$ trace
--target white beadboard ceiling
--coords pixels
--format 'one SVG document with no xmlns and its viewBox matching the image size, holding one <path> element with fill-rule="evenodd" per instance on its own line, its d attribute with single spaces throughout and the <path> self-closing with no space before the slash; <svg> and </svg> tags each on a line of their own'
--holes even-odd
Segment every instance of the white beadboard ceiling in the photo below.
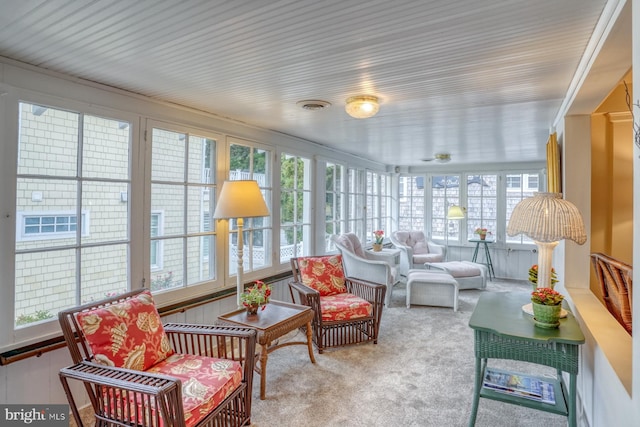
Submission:
<svg viewBox="0 0 640 427">
<path fill-rule="evenodd" d="M 346 0 L 207 1 L 183 0 L 0 0 L 0 56 L 166 101 L 176 103 L 313 141 L 391 165 L 408 166 L 425 165 L 421 160 L 443 152 L 450 153 L 454 164 L 543 161 L 550 128 L 607 1 L 603 0 L 439 0 L 432 1 Z M 380 113 L 369 119 L 353 119 L 344 112 L 345 99 L 360 94 L 375 95 L 381 99 Z M 299 100 L 322 99 L 333 105 L 323 111 L 306 111 L 295 105 Z"/>
</svg>

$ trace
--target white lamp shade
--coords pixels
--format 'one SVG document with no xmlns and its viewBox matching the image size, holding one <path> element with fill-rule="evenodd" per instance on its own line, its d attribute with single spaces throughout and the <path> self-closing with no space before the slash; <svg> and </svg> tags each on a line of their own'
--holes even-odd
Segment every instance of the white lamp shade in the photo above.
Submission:
<svg viewBox="0 0 640 427">
<path fill-rule="evenodd" d="M 459 220 L 464 219 L 465 215 L 463 209 L 459 206 L 454 206 L 456 205 L 449 207 L 448 213 L 447 215 L 447 219 L 452 220 Z"/>
<path fill-rule="evenodd" d="M 254 217 L 262 217 L 270 215 L 270 213 L 261 192 L 257 182 L 253 180 L 239 180 L 235 181 L 225 181 L 222 186 L 216 207 L 212 218 L 219 219 Z"/>
<path fill-rule="evenodd" d="M 507 234 L 513 236 L 522 233 L 537 242 L 556 242 L 566 239 L 570 239 L 581 245 L 586 242 L 586 232 L 582 217 L 577 207 L 570 202 L 562 199 L 560 193 L 550 193 L 538 192 L 533 197 L 524 199 L 516 205 L 511 215 L 507 229 Z"/>
<path fill-rule="evenodd" d="M 374 116 L 379 111 L 379 107 L 378 98 L 374 96 L 355 96 L 348 99 L 347 98 L 345 110 L 351 116 L 355 118 L 368 118 Z"/>
</svg>

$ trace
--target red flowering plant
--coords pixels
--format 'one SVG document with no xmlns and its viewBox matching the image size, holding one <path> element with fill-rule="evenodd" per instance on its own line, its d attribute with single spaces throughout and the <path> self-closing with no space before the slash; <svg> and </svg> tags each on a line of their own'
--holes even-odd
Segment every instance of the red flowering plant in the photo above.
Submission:
<svg viewBox="0 0 640 427">
<path fill-rule="evenodd" d="M 553 306 L 560 305 L 565 297 L 559 293 L 551 288 L 538 288 L 531 293 L 531 302 L 544 305 Z"/>
<path fill-rule="evenodd" d="M 538 265 L 536 264 L 529 269 L 529 281 L 534 284 L 537 284 L 538 274 Z M 558 282 L 557 275 L 553 267 L 551 270 L 551 287 L 553 288 L 556 283 Z"/>
<path fill-rule="evenodd" d="M 492 233 L 486 228 L 481 228 L 479 227 L 474 230 L 474 234 L 477 234 L 481 236 L 484 235 L 489 235 Z"/>
<path fill-rule="evenodd" d="M 378 231 L 374 231 L 373 234 L 375 239 L 375 243 L 378 244 L 383 244 L 384 232 L 383 230 L 376 230 Z"/>
<path fill-rule="evenodd" d="M 271 291 L 271 287 L 258 279 L 254 285 L 246 289 L 241 295 L 241 301 L 244 307 L 249 307 L 253 305 L 262 306 L 263 311 L 270 299 Z"/>
</svg>

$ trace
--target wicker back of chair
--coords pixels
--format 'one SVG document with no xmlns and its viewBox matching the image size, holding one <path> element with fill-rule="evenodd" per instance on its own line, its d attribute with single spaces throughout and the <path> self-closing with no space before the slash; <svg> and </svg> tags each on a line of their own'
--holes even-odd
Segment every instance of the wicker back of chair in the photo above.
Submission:
<svg viewBox="0 0 640 427">
<path fill-rule="evenodd" d="M 632 266 L 605 254 L 601 253 L 592 253 L 591 258 L 606 307 L 621 325 L 626 329 L 629 334 L 632 334 Z"/>
</svg>

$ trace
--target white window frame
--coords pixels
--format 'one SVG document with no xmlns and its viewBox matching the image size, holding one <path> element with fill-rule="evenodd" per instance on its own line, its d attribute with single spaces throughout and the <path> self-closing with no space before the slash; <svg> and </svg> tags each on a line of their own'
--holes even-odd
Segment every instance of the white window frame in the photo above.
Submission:
<svg viewBox="0 0 640 427">
<path fill-rule="evenodd" d="M 156 263 L 154 264 L 152 263 L 151 254 L 151 248 L 149 248 L 150 252 L 150 267 L 152 272 L 162 270 L 163 268 L 163 261 L 164 257 L 163 252 L 163 240 L 160 238 L 154 239 L 154 237 L 159 237 L 163 236 L 164 232 L 164 212 L 161 210 L 151 210 L 151 216 L 158 216 L 158 227 L 157 235 L 153 235 L 150 229 L 150 238 L 151 236 L 150 244 L 157 244 L 156 253 Z M 150 225 L 154 222 L 151 220 Z"/>
<path fill-rule="evenodd" d="M 26 219 L 34 217 L 76 217 L 77 211 L 63 211 L 18 211 L 16 214 L 16 229 L 21 231 L 16 233 L 16 240 L 20 242 L 25 241 L 38 241 L 71 238 L 75 238 L 77 234 L 77 230 L 61 232 L 53 231 L 55 232 L 26 233 Z M 89 209 L 82 210 L 81 225 L 81 237 L 89 237 L 90 221 Z M 79 224 L 76 220 L 76 226 Z"/>
</svg>

